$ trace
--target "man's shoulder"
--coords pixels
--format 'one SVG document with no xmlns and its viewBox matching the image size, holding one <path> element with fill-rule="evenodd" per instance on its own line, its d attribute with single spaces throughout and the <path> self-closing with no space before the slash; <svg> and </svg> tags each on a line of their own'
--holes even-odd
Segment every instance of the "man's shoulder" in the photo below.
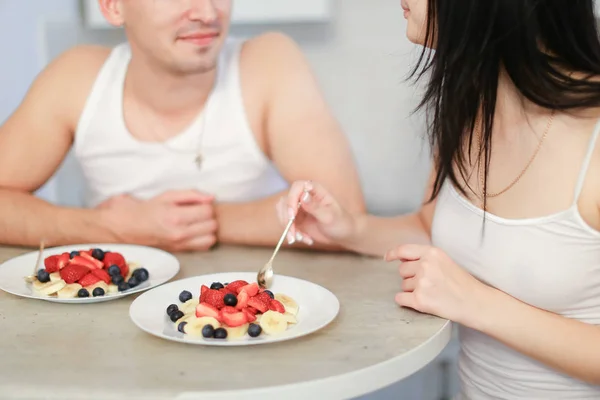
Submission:
<svg viewBox="0 0 600 400">
<path fill-rule="evenodd" d="M 271 31 L 259 35 L 246 40 L 245 41 L 242 48 L 242 57 L 244 61 L 261 63 L 265 66 L 272 65 L 278 65 L 282 60 L 289 56 L 296 57 L 302 56 L 302 52 L 298 44 L 289 36 L 281 32 Z"/>
</svg>

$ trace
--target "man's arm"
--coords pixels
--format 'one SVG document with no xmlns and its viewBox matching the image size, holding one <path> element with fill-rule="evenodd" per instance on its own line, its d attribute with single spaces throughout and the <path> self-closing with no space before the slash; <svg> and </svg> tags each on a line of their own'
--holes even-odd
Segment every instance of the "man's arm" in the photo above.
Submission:
<svg viewBox="0 0 600 400">
<path fill-rule="evenodd" d="M 9 119 L 0 128 L 0 215 L 0 243 L 14 245 L 37 246 L 41 239 L 45 239 L 46 245 L 57 245 L 78 242 L 86 242 L 112 239 L 112 234 L 103 217 L 103 211 L 65 208 L 55 206 L 35 197 L 32 193 L 44 184 L 53 175 L 64 159 L 73 141 L 73 133 L 84 103 L 96 75 L 108 52 L 104 48 L 82 47 L 67 52 L 51 63 L 35 80 L 22 103 Z"/>
<path fill-rule="evenodd" d="M 333 116 L 320 91 L 315 78 L 306 60 L 296 44 L 282 34 L 270 33 L 255 39 L 252 50 L 258 66 L 254 73 L 266 77 L 266 106 L 263 120 L 264 142 L 260 144 L 288 183 L 297 180 L 314 180 L 325 186 L 349 212 L 361 213 L 366 210 L 360 183 L 349 144 L 339 125 Z M 282 233 L 275 209 L 277 202 L 284 192 L 262 200 L 243 204 L 220 204 L 216 206 L 220 242 L 253 245 L 274 245 Z M 320 248 L 328 248 L 328 246 L 315 245 Z"/>
</svg>

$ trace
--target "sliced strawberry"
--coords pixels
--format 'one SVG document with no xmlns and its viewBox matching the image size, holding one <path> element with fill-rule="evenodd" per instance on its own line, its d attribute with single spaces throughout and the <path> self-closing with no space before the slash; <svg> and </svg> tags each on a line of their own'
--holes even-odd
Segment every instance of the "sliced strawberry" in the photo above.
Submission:
<svg viewBox="0 0 600 400">
<path fill-rule="evenodd" d="M 206 316 L 215 318 L 219 321 L 221 321 L 221 316 L 218 310 L 213 306 L 209 304 L 205 303 L 199 303 L 196 308 L 196 317 L 199 318 Z"/>
<path fill-rule="evenodd" d="M 248 282 L 241 280 L 236 280 L 238 281 L 234 281 L 228 284 L 226 287 L 227 288 L 232 291 L 236 294 L 238 293 L 240 288 L 244 286 L 248 285 Z"/>
<path fill-rule="evenodd" d="M 88 287 L 95 284 L 101 280 L 101 279 L 92 273 L 89 273 L 79 280 L 78 283 L 83 287 Z"/>
<path fill-rule="evenodd" d="M 60 270 L 64 268 L 69 264 L 70 260 L 70 254 L 68 253 L 62 253 L 59 257 L 57 264 Z"/>
<path fill-rule="evenodd" d="M 202 285 L 201 288 L 199 302 L 205 302 L 206 297 L 206 293 L 210 290 L 208 286 L 204 285 Z"/>
<path fill-rule="evenodd" d="M 90 257 L 92 252 L 92 251 L 91 249 L 89 250 L 79 250 L 80 255 L 85 254 L 89 255 Z"/>
<path fill-rule="evenodd" d="M 91 273 L 107 284 L 110 284 L 112 279 L 111 278 L 107 271 L 106 271 L 103 269 L 93 269 L 92 268 Z"/>
<path fill-rule="evenodd" d="M 242 287 L 239 291 L 241 294 L 241 292 L 245 292 L 247 293 L 249 297 L 253 297 L 257 295 L 259 290 L 259 287 L 257 283 L 256 282 Z"/>
<path fill-rule="evenodd" d="M 234 307 L 230 306 L 226 306 L 221 309 L 221 313 L 235 313 L 239 311 Z"/>
<path fill-rule="evenodd" d="M 100 268 L 100 269 L 104 267 L 104 265 L 102 261 L 96 259 L 90 255 L 86 253 L 80 253 L 80 256 L 88 260 L 95 265 L 95 268 Z"/>
<path fill-rule="evenodd" d="M 204 302 L 213 306 L 217 308 L 218 309 L 225 307 L 224 299 L 225 293 L 225 292 L 219 290 L 213 289 L 209 289 L 205 296 Z"/>
<path fill-rule="evenodd" d="M 255 314 L 248 310 L 250 309 L 247 308 L 245 309 L 243 309 L 244 315 L 245 314 L 247 321 L 248 322 L 250 323 L 256 321 L 257 318 L 256 318 Z"/>
<path fill-rule="evenodd" d="M 117 265 L 120 268 L 122 277 L 126 277 L 129 273 L 129 268 L 126 262 L 124 257 L 119 253 L 113 252 L 106 252 L 103 262 L 105 267 L 108 268 L 113 265 Z"/>
<path fill-rule="evenodd" d="M 90 269 L 86 266 L 74 264 L 70 264 L 60 270 L 60 275 L 63 280 L 68 284 L 75 283 L 89 273 Z"/>
<path fill-rule="evenodd" d="M 283 314 L 284 312 L 285 314 L 285 308 L 282 303 L 277 300 L 273 299 L 271 299 L 269 305 L 269 310 L 272 310 Z"/>
<path fill-rule="evenodd" d="M 239 310 L 246 308 L 248 305 L 249 296 L 248 295 L 246 292 L 241 292 L 237 297 L 238 303 L 237 301 L 236 308 Z"/>
<path fill-rule="evenodd" d="M 255 296 L 257 298 L 269 304 L 271 300 L 271 298 L 267 293 L 263 292 Z"/>
<path fill-rule="evenodd" d="M 259 311 L 259 312 L 263 313 L 269 310 L 269 303 L 257 297 L 252 297 L 254 298 L 249 299 L 247 303 L 247 305 L 253 307 Z"/>
<path fill-rule="evenodd" d="M 242 312 L 238 312 L 234 313 L 223 313 L 222 316 L 222 322 L 226 325 L 230 327 L 235 327 L 243 325 L 247 323 L 248 321 L 247 316 L 246 318 L 246 313 Z"/>
<path fill-rule="evenodd" d="M 252 314 L 252 315 L 256 315 L 258 312 L 258 310 L 253 307 L 249 307 L 251 306 L 244 308 L 243 310 L 248 312 Z"/>
<path fill-rule="evenodd" d="M 58 255 L 53 255 L 45 258 L 44 261 L 45 268 L 48 273 L 51 273 L 59 271 L 58 261 L 60 256 Z"/>
<path fill-rule="evenodd" d="M 71 264 L 76 265 L 84 266 L 90 269 L 97 269 L 97 265 L 84 257 L 80 256 L 75 256 L 70 262 Z"/>
<path fill-rule="evenodd" d="M 237 292 L 236 292 L 232 290 L 227 287 L 225 287 L 220 289 L 218 289 L 226 294 L 230 294 L 237 295 Z"/>
</svg>

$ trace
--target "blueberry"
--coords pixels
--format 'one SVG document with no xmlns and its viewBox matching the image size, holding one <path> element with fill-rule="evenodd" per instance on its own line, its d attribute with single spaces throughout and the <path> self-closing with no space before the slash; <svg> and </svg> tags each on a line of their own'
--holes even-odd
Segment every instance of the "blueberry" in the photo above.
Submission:
<svg viewBox="0 0 600 400">
<path fill-rule="evenodd" d="M 78 251 L 71 251 L 70 254 L 70 259 L 74 258 L 75 256 L 79 256 L 80 254 L 80 252 Z"/>
<path fill-rule="evenodd" d="M 89 297 L 89 293 L 87 289 L 83 288 L 82 288 L 78 291 L 77 295 L 78 297 L 83 298 Z"/>
<path fill-rule="evenodd" d="M 184 328 L 187 323 L 186 321 L 181 321 L 183 322 L 180 322 L 177 328 L 179 332 L 184 333 Z"/>
<path fill-rule="evenodd" d="M 94 249 L 93 249 L 91 254 L 93 258 L 94 258 L 101 261 L 104 259 L 105 253 L 100 249 L 96 248 Z"/>
<path fill-rule="evenodd" d="M 168 316 L 171 316 L 172 313 L 179 310 L 177 305 L 176 304 L 172 304 L 167 307 L 167 311 L 166 311 Z"/>
<path fill-rule="evenodd" d="M 263 291 L 268 294 L 271 299 L 274 299 L 274 294 L 269 290 L 267 290 Z"/>
<path fill-rule="evenodd" d="M 224 304 L 228 306 L 232 306 L 232 307 L 236 306 L 238 301 L 236 296 L 235 295 L 231 293 L 227 293 L 224 297 Z"/>
<path fill-rule="evenodd" d="M 120 283 L 124 282 L 124 278 L 119 274 L 117 275 L 113 275 L 112 277 L 112 281 L 115 285 L 119 285 Z"/>
<path fill-rule="evenodd" d="M 118 289 L 120 292 L 125 291 L 129 289 L 130 289 L 130 287 L 128 283 L 124 281 L 118 285 Z"/>
<path fill-rule="evenodd" d="M 224 285 L 222 283 L 218 282 L 215 282 L 211 284 L 210 289 L 218 290 L 224 288 Z"/>
<path fill-rule="evenodd" d="M 45 283 L 50 281 L 50 277 L 48 272 L 44 269 L 40 269 L 39 271 L 38 269 L 37 277 L 40 282 Z"/>
<path fill-rule="evenodd" d="M 218 328 L 214 330 L 214 338 L 217 339 L 223 339 L 227 338 L 227 330 L 226 330 L 223 328 Z"/>
<path fill-rule="evenodd" d="M 172 322 L 176 322 L 176 321 L 184 316 L 184 314 L 181 310 L 177 310 L 170 314 L 170 318 Z"/>
<path fill-rule="evenodd" d="M 181 292 L 179 296 L 179 301 L 183 303 L 187 302 L 189 300 L 193 297 L 190 291 L 185 290 Z"/>
<path fill-rule="evenodd" d="M 141 283 L 149 279 L 149 275 L 148 271 L 144 268 L 138 268 L 140 269 L 136 269 L 133 273 L 133 276 Z"/>
<path fill-rule="evenodd" d="M 104 289 L 100 287 L 97 287 L 93 290 L 92 295 L 95 297 L 99 296 L 103 296 L 105 293 Z"/>
<path fill-rule="evenodd" d="M 261 326 L 253 323 L 249 325 L 248 330 L 248 335 L 251 337 L 257 337 L 261 334 L 262 330 Z"/>
<path fill-rule="evenodd" d="M 121 272 L 120 268 L 116 265 L 112 264 L 108 269 L 108 272 L 110 276 L 120 275 L 121 273 Z"/>
<path fill-rule="evenodd" d="M 128 281 L 129 286 L 132 288 L 133 288 L 139 285 L 141 283 L 138 280 L 135 276 L 132 276 Z"/>
<path fill-rule="evenodd" d="M 202 330 L 202 336 L 205 338 L 211 338 L 214 336 L 215 332 L 215 330 L 213 326 L 209 324 L 208 324 L 204 326 Z"/>
</svg>

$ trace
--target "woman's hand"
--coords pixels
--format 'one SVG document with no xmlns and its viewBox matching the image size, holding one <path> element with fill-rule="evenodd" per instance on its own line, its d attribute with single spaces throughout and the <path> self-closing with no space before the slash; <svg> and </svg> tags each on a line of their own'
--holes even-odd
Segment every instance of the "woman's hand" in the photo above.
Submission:
<svg viewBox="0 0 600 400">
<path fill-rule="evenodd" d="M 327 190 L 317 183 L 306 181 L 299 181 L 293 183 L 287 195 L 282 198 L 277 205 L 278 216 L 282 225 L 286 227 L 290 218 L 297 217 L 288 232 L 288 243 L 292 244 L 296 241 L 300 241 L 310 245 L 315 241 L 326 244 L 337 244 L 353 235 L 356 228 L 355 217 L 342 208 L 338 202 Z"/>
<path fill-rule="evenodd" d="M 447 255 L 441 250 L 435 247 L 418 245 L 402 245 L 388 252 L 385 257 L 386 261 L 401 260 L 399 271 L 402 278 L 402 291 L 396 295 L 396 301 L 399 305 L 409 307 L 421 312 L 431 314 L 469 326 L 472 322 L 477 320 L 482 298 L 490 287 L 482 283 L 459 266 Z"/>
</svg>

